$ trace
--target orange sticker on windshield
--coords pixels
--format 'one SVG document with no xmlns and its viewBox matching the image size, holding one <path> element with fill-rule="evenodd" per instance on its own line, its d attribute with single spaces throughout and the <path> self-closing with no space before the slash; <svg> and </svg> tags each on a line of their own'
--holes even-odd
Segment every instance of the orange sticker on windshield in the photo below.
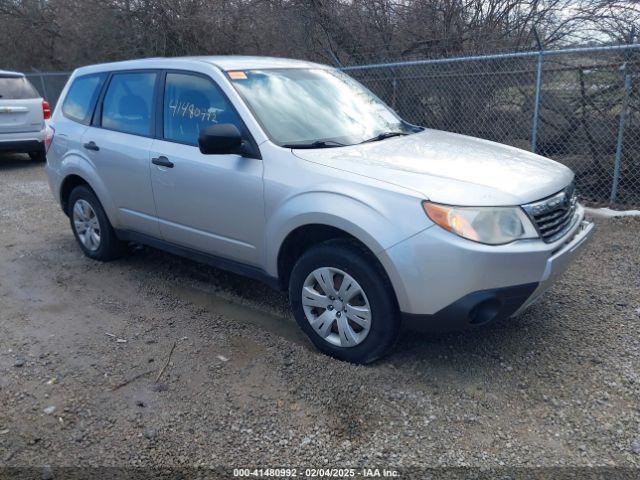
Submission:
<svg viewBox="0 0 640 480">
<path fill-rule="evenodd" d="M 228 74 L 230 79 L 235 80 L 242 80 L 247 79 L 247 75 L 242 71 L 229 71 Z"/>
</svg>

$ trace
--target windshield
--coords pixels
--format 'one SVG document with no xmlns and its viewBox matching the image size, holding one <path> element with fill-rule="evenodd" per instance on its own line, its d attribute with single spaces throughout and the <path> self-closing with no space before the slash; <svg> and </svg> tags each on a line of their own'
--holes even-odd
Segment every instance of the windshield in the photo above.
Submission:
<svg viewBox="0 0 640 480">
<path fill-rule="evenodd" d="M 392 135 L 413 133 L 420 129 L 401 120 L 390 108 L 363 86 L 348 76 L 336 70 L 328 69 L 269 69 L 264 70 L 234 71 L 228 73 L 230 79 L 272 141 L 281 146 L 293 147 L 331 147 L 361 143 L 365 141 L 380 140 Z"/>
</svg>

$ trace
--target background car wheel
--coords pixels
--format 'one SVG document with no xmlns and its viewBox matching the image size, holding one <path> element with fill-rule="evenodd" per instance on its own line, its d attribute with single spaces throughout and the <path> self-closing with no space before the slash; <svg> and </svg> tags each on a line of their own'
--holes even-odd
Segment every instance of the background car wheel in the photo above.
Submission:
<svg viewBox="0 0 640 480">
<path fill-rule="evenodd" d="M 46 155 L 44 151 L 42 150 L 38 150 L 40 151 L 29 152 L 30 159 L 33 161 L 38 162 L 45 162 L 46 160 Z"/>
<path fill-rule="evenodd" d="M 394 294 L 390 282 L 373 256 L 354 242 L 340 239 L 327 241 L 310 249 L 302 255 L 293 268 L 289 284 L 289 295 L 293 312 L 298 324 L 319 350 L 336 358 L 354 363 L 368 363 L 380 358 L 392 347 L 398 335 L 400 322 Z"/>
<path fill-rule="evenodd" d="M 124 244 L 117 237 L 99 201 L 91 189 L 82 185 L 74 188 L 70 195 L 68 203 L 68 212 L 72 230 L 77 241 L 84 253 L 90 258 L 102 261 L 107 261 L 120 257 L 124 250 Z"/>
</svg>

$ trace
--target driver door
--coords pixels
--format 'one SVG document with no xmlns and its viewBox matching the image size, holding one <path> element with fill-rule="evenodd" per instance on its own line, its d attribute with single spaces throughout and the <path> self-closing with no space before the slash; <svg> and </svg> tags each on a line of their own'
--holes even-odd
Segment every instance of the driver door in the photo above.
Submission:
<svg viewBox="0 0 640 480">
<path fill-rule="evenodd" d="M 202 252 L 254 265 L 259 265 L 259 251 L 265 222 L 263 201 L 263 161 L 235 154 L 205 155 L 200 152 L 197 141 L 200 130 L 211 125 L 229 123 L 236 125 L 240 131 L 247 131 L 239 116 L 229 101 L 212 79 L 200 74 L 181 72 L 167 72 L 164 84 L 164 97 L 162 117 L 163 133 L 151 146 L 151 178 L 162 238 L 168 242 Z"/>
</svg>

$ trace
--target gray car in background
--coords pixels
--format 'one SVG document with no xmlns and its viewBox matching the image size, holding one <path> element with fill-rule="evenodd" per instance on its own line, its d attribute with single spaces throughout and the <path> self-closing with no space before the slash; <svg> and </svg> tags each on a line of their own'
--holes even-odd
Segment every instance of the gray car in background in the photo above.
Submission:
<svg viewBox="0 0 640 480">
<path fill-rule="evenodd" d="M 51 117 L 50 105 L 41 96 L 25 76 L 21 73 L 0 70 L 0 151 L 27 153 L 36 161 L 44 161 L 47 146 L 51 138 L 47 131 L 45 121 Z"/>
<path fill-rule="evenodd" d="M 72 230 L 86 256 L 102 261 L 119 257 L 127 241 L 145 244 L 240 273 L 288 291 L 294 316 L 311 341 L 323 352 L 351 362 L 367 363 L 380 357 L 392 347 L 402 324 L 429 330 L 470 328 L 516 315 L 537 299 L 567 267 L 594 230 L 576 199 L 572 171 L 555 161 L 509 146 L 408 124 L 364 87 L 345 74 L 327 66 L 307 62 L 263 57 L 187 57 L 147 59 L 84 67 L 74 72 L 62 93 L 50 123 L 54 132 L 46 167 L 53 194 L 69 217 Z"/>
</svg>

